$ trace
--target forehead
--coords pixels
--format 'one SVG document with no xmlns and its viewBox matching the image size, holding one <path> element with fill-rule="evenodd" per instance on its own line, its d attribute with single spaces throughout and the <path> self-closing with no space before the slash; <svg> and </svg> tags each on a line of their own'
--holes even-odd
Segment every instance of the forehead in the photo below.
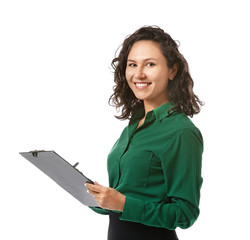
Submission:
<svg viewBox="0 0 250 240">
<path fill-rule="evenodd" d="M 156 59 L 164 57 L 161 50 L 160 45 L 159 43 L 149 40 L 140 40 L 142 41 L 135 42 L 132 46 L 128 55 L 128 59 L 139 59 L 152 58 L 156 58 Z"/>
</svg>

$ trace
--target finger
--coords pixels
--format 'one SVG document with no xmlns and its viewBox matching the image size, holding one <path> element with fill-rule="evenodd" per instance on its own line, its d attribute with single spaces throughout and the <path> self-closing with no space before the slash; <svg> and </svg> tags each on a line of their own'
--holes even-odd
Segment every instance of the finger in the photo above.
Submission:
<svg viewBox="0 0 250 240">
<path fill-rule="evenodd" d="M 103 187 L 103 186 L 96 181 L 92 184 L 93 183 L 85 183 L 85 185 L 87 188 L 91 188 L 91 186 L 94 186 L 92 185 Z"/>
<path fill-rule="evenodd" d="M 86 182 L 85 185 L 85 187 L 89 188 L 93 186 L 97 186 L 104 187 L 96 181 L 94 183 L 90 183 Z"/>
<path fill-rule="evenodd" d="M 94 183 L 96 185 L 101 186 L 103 185 L 100 185 L 96 180 Z"/>
<path fill-rule="evenodd" d="M 96 196 L 101 193 L 97 192 L 96 192 L 88 189 L 87 191 L 88 193 L 93 195 Z"/>
<path fill-rule="evenodd" d="M 84 185 L 86 186 L 84 187 L 90 188 L 88 187 L 94 184 L 86 182 Z"/>
<path fill-rule="evenodd" d="M 98 193 L 101 192 L 101 191 L 103 187 L 102 186 L 90 184 L 91 185 L 86 185 L 89 190 L 93 191 Z"/>
<path fill-rule="evenodd" d="M 93 191 L 91 190 L 87 190 L 88 193 L 93 195 L 95 198 L 99 198 L 100 193 L 98 192 Z"/>
<path fill-rule="evenodd" d="M 86 183 L 84 184 L 87 189 L 92 189 L 92 188 L 94 184 L 90 183 Z"/>
</svg>

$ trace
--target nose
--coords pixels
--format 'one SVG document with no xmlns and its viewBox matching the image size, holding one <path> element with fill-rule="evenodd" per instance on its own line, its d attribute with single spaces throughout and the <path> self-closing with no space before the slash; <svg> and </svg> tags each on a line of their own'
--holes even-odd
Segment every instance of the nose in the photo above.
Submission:
<svg viewBox="0 0 250 240">
<path fill-rule="evenodd" d="M 143 67 L 139 67 L 136 69 L 135 78 L 138 79 L 144 79 L 146 76 L 144 72 Z"/>
</svg>

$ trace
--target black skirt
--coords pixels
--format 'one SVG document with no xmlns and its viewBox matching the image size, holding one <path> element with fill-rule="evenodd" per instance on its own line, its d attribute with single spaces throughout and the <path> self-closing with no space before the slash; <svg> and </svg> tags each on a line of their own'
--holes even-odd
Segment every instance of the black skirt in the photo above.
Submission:
<svg viewBox="0 0 250 240">
<path fill-rule="evenodd" d="M 110 211 L 109 216 L 110 220 L 108 232 L 108 240 L 178 240 L 178 238 L 175 231 L 174 230 L 170 230 L 163 228 L 153 227 L 144 225 L 144 224 L 127 221 L 123 221 L 119 219 L 119 218 L 121 214 L 116 213 L 112 211 Z"/>
</svg>

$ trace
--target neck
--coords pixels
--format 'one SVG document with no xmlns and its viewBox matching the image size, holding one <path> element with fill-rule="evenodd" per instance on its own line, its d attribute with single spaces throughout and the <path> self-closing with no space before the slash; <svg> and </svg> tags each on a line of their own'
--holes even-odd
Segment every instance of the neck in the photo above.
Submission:
<svg viewBox="0 0 250 240">
<path fill-rule="evenodd" d="M 157 103 L 152 103 L 145 101 L 144 100 L 144 105 L 145 115 L 145 117 L 147 113 L 164 104 L 168 102 L 168 100 L 165 100 L 165 101 Z"/>
</svg>

